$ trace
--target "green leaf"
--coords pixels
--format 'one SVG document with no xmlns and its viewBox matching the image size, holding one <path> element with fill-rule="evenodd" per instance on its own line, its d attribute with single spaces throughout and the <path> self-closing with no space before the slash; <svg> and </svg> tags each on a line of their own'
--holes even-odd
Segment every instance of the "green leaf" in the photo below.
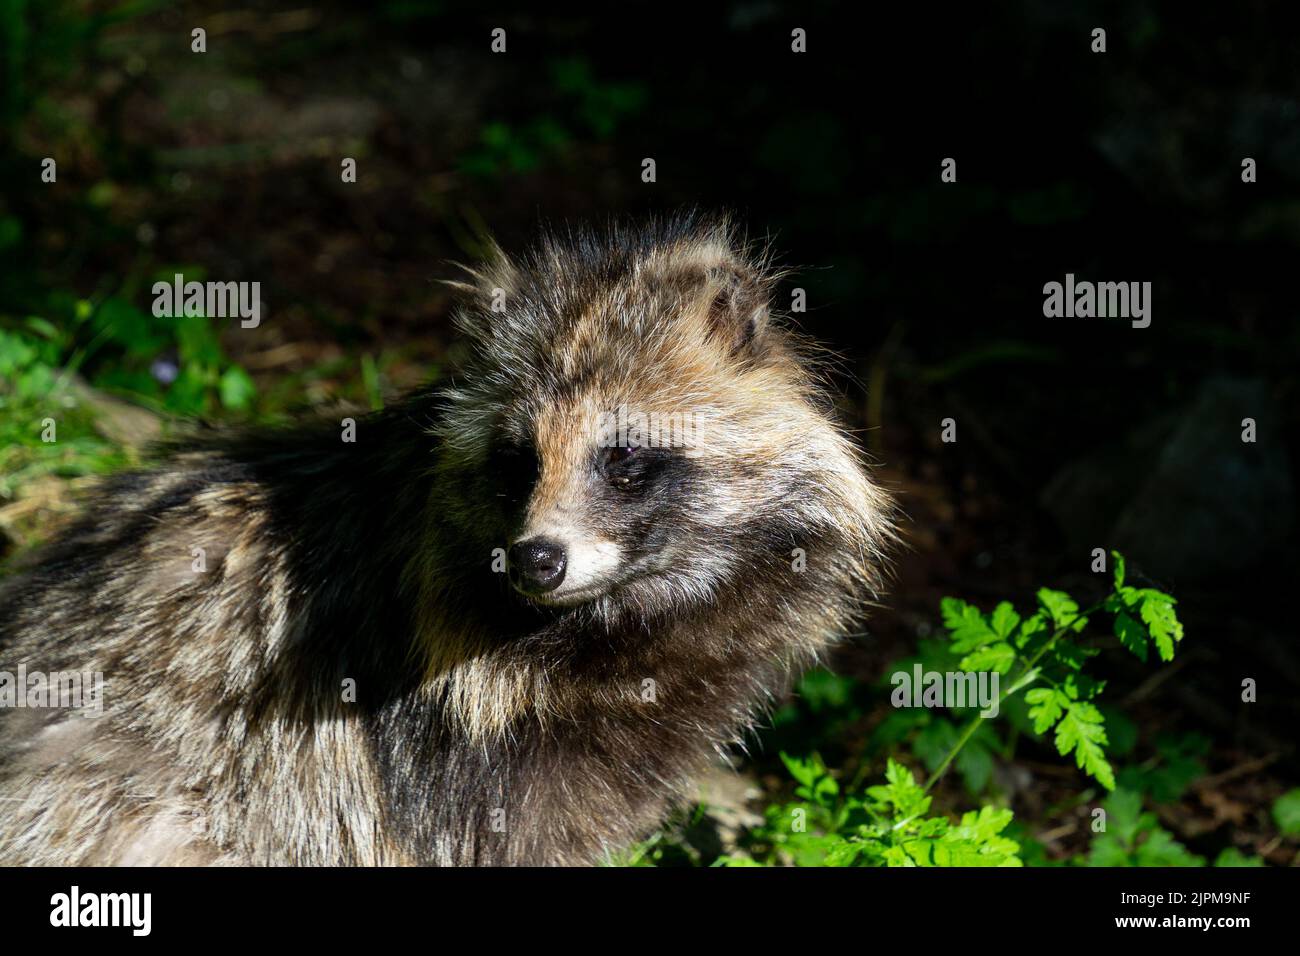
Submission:
<svg viewBox="0 0 1300 956">
<path fill-rule="evenodd" d="M 941 611 L 945 626 L 952 632 L 950 649 L 954 654 L 963 655 L 985 644 L 998 640 L 999 636 L 987 623 L 978 608 L 956 598 L 945 598 L 941 603 Z"/>
<path fill-rule="evenodd" d="M 984 842 L 993 840 L 1013 821 L 1013 812 L 1008 808 L 999 809 L 984 805 L 979 811 L 969 811 L 962 815 L 960 828 L 968 831 L 964 836 Z"/>
<path fill-rule="evenodd" d="M 1300 787 L 1289 791 L 1277 799 L 1272 808 L 1272 816 L 1282 834 L 1288 836 L 1300 836 Z"/>
<path fill-rule="evenodd" d="M 1048 687 L 1037 687 L 1029 690 L 1025 696 L 1026 702 L 1030 704 L 1029 715 L 1034 723 L 1034 733 L 1044 734 L 1057 723 L 1070 703 L 1068 698 L 1057 689 Z"/>
<path fill-rule="evenodd" d="M 873 751 L 896 747 L 919 726 L 926 726 L 931 715 L 923 709 L 895 709 L 870 733 L 868 748 Z"/>
<path fill-rule="evenodd" d="M 1145 628 L 1124 611 L 1119 611 L 1114 618 L 1114 633 L 1124 647 L 1144 662 L 1148 660 L 1148 641 L 1147 632 Z"/>
<path fill-rule="evenodd" d="M 125 349 L 127 355 L 140 357 L 153 355 L 167 344 L 167 339 L 159 330 L 159 321 L 148 315 L 122 299 L 111 298 L 104 301 L 95 312 L 92 319 L 92 327 L 97 334 Z"/>
<path fill-rule="evenodd" d="M 180 359 L 183 364 L 192 364 L 215 368 L 222 361 L 222 352 L 216 330 L 211 320 L 205 316 L 186 314 L 175 319 L 175 331 Z"/>
<path fill-rule="evenodd" d="M 26 317 L 24 324 L 30 329 L 46 339 L 57 341 L 60 337 L 60 331 L 56 325 L 43 317 L 34 315 Z"/>
<path fill-rule="evenodd" d="M 1105 758 L 1103 747 L 1107 741 L 1102 713 L 1093 705 L 1085 702 L 1071 702 L 1057 726 L 1055 740 L 1058 751 L 1063 756 L 1074 753 L 1077 766 L 1093 776 L 1108 790 L 1115 790 L 1115 782 L 1113 770 Z"/>
<path fill-rule="evenodd" d="M 256 393 L 256 386 L 246 371 L 238 365 L 232 365 L 222 374 L 219 384 L 219 394 L 222 405 L 227 409 L 243 411 L 249 408 Z"/>
<path fill-rule="evenodd" d="M 1122 588 L 1124 584 L 1126 568 L 1124 558 L 1118 551 L 1112 550 L 1111 553 L 1113 560 L 1113 572 L 1114 586 L 1116 590 Z"/>
<path fill-rule="evenodd" d="M 1017 648 L 1026 650 L 1039 639 L 1045 639 L 1050 636 L 1050 631 L 1047 625 L 1043 612 L 1039 611 L 1030 617 L 1023 620 L 1018 630 L 1014 641 Z"/>
<path fill-rule="evenodd" d="M 0 329 L 0 376 L 7 378 L 16 377 L 19 371 L 25 369 L 37 360 L 38 352 L 23 336 Z"/>
<path fill-rule="evenodd" d="M 960 599 L 951 597 L 943 597 L 940 603 L 941 616 L 945 626 L 951 630 L 960 626 L 963 622 L 966 610 L 969 606 L 966 602 Z"/>
<path fill-rule="evenodd" d="M 1174 658 L 1174 644 L 1183 639 L 1183 628 L 1175 613 L 1173 600 L 1160 592 L 1147 590 L 1143 592 L 1144 596 L 1140 611 L 1142 619 L 1146 624 L 1161 659 L 1167 662 Z"/>
<path fill-rule="evenodd" d="M 181 369 L 177 377 L 169 387 L 165 397 L 165 405 L 168 409 L 187 414 L 201 414 L 206 413 L 209 403 L 211 383 L 207 372 L 202 366 L 194 364 L 185 364 Z"/>
<path fill-rule="evenodd" d="M 843 709 L 852 703 L 853 692 L 857 683 L 852 677 L 838 675 L 824 668 L 815 668 L 806 672 L 800 680 L 797 686 L 798 695 L 812 713 L 816 714 Z"/>
<path fill-rule="evenodd" d="M 972 740 L 959 752 L 953 764 L 961 775 L 968 791 L 974 795 L 982 794 L 987 787 L 994 771 L 994 760 L 992 752 L 987 747 Z"/>
<path fill-rule="evenodd" d="M 1133 865 L 1128 852 L 1118 841 L 1106 834 L 1098 834 L 1093 840 L 1090 846 L 1087 858 L 1087 865 L 1096 868 L 1105 868 L 1128 867 Z"/>
<path fill-rule="evenodd" d="M 1105 814 L 1105 829 L 1094 837 L 1089 850 L 1088 865 L 1095 867 L 1127 867 L 1135 865 L 1134 851 L 1139 834 L 1155 826 L 1155 816 L 1142 813 L 1142 797 L 1138 793 L 1118 788 L 1101 804 Z"/>
<path fill-rule="evenodd" d="M 781 758 L 792 775 L 800 785 L 795 791 L 797 795 L 822 807 L 828 807 L 839 792 L 839 785 L 829 773 L 820 756 L 815 753 L 805 761 L 781 753 Z"/>
<path fill-rule="evenodd" d="M 1137 849 L 1136 862 L 1139 867 L 1199 867 L 1205 865 L 1205 859 L 1190 852 L 1167 831 L 1162 828 L 1155 827 Z"/>
<path fill-rule="evenodd" d="M 1264 860 L 1258 856 L 1250 856 L 1243 853 L 1236 847 L 1227 847 L 1217 856 L 1213 864 L 1214 867 L 1251 868 L 1266 866 Z"/>
<path fill-rule="evenodd" d="M 935 718 L 917 734 L 912 743 L 912 749 L 915 754 L 926 766 L 929 771 L 934 771 L 942 762 L 956 742 L 959 733 L 951 721 L 941 718 Z"/>
<path fill-rule="evenodd" d="M 1009 672 L 1016 659 L 1016 651 L 1007 643 L 999 642 L 981 648 L 969 654 L 960 661 L 959 668 L 964 671 L 995 671 L 1004 675 Z"/>
<path fill-rule="evenodd" d="M 1018 856 L 1019 844 L 1000 834 L 1013 820 L 1011 810 L 984 806 L 980 810 L 964 813 L 958 825 L 947 829 L 935 842 L 931 859 L 934 866 L 1021 866 Z"/>
<path fill-rule="evenodd" d="M 1068 595 L 1063 592 L 1042 588 L 1037 593 L 1038 600 L 1041 606 L 1048 614 L 1058 629 L 1074 622 L 1078 615 L 1079 608 L 1076 602 Z"/>
<path fill-rule="evenodd" d="M 817 772 L 809 761 L 805 761 L 782 752 L 779 756 L 785 765 L 788 771 L 797 782 L 808 786 L 812 785 Z"/>
<path fill-rule="evenodd" d="M 1080 672 L 1074 672 L 1066 675 L 1059 685 L 1070 699 L 1084 701 L 1093 700 L 1104 690 L 1106 682 L 1096 680 Z"/>
<path fill-rule="evenodd" d="M 846 840 L 834 846 L 827 854 L 824 865 L 831 867 L 847 867 L 855 865 L 867 850 L 867 843 Z"/>
<path fill-rule="evenodd" d="M 1000 743 L 987 722 L 983 722 L 955 757 L 954 766 L 961 776 L 968 791 L 973 795 L 979 795 L 986 789 L 994 768 L 994 749 Z M 912 744 L 912 750 L 930 772 L 936 770 L 956 744 L 959 734 L 957 727 L 949 720 L 937 717 L 917 735 Z"/>
<path fill-rule="evenodd" d="M 1171 803 L 1180 799 L 1192 782 L 1204 775 L 1206 767 L 1203 758 L 1209 748 L 1209 739 L 1199 734 L 1190 733 L 1179 736 L 1162 736 L 1156 743 L 1158 758 L 1153 765 L 1151 760 L 1139 766 L 1127 766 L 1119 775 L 1122 786 L 1149 794 L 1156 803 Z M 1117 752 L 1114 746 L 1114 727 L 1108 724 L 1108 732 L 1112 739 L 1111 753 Z"/>
<path fill-rule="evenodd" d="M 1088 660 L 1100 653 L 1098 649 L 1082 647 L 1067 641 L 1059 641 L 1048 654 L 1047 659 L 1064 669 L 1077 672 L 1085 665 Z M 1086 618 L 1078 619 L 1086 623 Z"/>
<path fill-rule="evenodd" d="M 997 635 L 1004 640 L 1009 638 L 1020 622 L 1020 617 L 1009 602 L 1004 601 L 998 604 L 991 616 L 990 623 Z"/>
<path fill-rule="evenodd" d="M 1119 840 L 1129 846 L 1134 844 L 1138 834 L 1148 821 L 1144 820 L 1142 795 L 1136 792 L 1117 788 L 1102 804 L 1107 814 L 1106 823 L 1107 831 L 1116 835 Z M 1153 816 L 1149 822 L 1154 823 Z"/>
<path fill-rule="evenodd" d="M 901 846 L 890 846 L 884 853 L 884 859 L 886 867 L 913 867 L 917 865 Z"/>
<path fill-rule="evenodd" d="M 917 782 L 911 771 L 891 758 L 887 762 L 886 775 L 887 785 L 868 788 L 867 796 L 878 804 L 892 806 L 895 816 L 904 818 L 923 815 L 929 810 L 931 799 Z"/>
</svg>

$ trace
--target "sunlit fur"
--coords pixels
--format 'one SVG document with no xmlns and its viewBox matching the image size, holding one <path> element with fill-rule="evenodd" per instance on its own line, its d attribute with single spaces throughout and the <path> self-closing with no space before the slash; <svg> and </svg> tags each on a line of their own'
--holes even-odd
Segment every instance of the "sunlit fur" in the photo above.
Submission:
<svg viewBox="0 0 1300 956">
<path fill-rule="evenodd" d="M 87 519 L 0 587 L 0 669 L 104 671 L 107 713 L 98 721 L 57 711 L 0 711 L 0 863 L 574 864 L 592 862 L 646 834 L 690 788 L 693 775 L 737 740 L 798 670 L 854 625 L 879 592 L 891 508 L 818 388 L 815 353 L 770 307 L 780 276 L 725 223 L 686 216 L 642 226 L 551 236 L 518 261 L 497 253 L 471 272 L 458 322 L 472 353 L 446 382 L 358 422 L 355 444 L 341 441 L 339 421 L 205 440 L 163 458 L 155 468 L 105 482 Z M 690 411 L 701 425 L 693 445 L 663 453 L 629 491 L 602 473 L 595 417 L 619 404 L 655 412 Z M 529 599 L 510 588 L 499 554 L 528 529 L 570 535 L 589 560 L 596 592 L 569 600 Z M 192 572 L 193 548 L 205 548 L 207 571 Z"/>
</svg>

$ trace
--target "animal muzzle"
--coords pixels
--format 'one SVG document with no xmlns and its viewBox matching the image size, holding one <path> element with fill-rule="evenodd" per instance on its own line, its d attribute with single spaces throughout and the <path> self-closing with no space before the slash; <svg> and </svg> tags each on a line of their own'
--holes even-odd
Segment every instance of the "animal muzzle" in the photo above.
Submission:
<svg viewBox="0 0 1300 956">
<path fill-rule="evenodd" d="M 510 579 L 516 588 L 526 594 L 539 595 L 554 591 L 564 580 L 567 562 L 566 548 L 553 541 L 543 538 L 531 538 L 516 543 L 510 548 L 507 555 Z"/>
</svg>

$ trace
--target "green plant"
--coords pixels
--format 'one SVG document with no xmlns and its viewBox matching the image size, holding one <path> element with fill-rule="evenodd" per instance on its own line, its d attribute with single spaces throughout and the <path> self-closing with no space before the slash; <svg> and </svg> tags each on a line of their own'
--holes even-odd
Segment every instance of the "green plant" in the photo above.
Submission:
<svg viewBox="0 0 1300 956">
<path fill-rule="evenodd" d="M 1283 836 L 1292 837 L 1300 837 L 1300 787 L 1289 791 L 1277 799 L 1272 808 L 1272 815 L 1275 822 Z"/>
<path fill-rule="evenodd" d="M 1190 851 L 1169 832 L 1159 825 L 1156 815 L 1143 809 L 1143 797 L 1138 792 L 1122 789 L 1115 790 L 1102 804 L 1104 814 L 1100 828 L 1093 839 L 1086 857 L 1075 862 L 1096 867 L 1201 867 L 1206 865 L 1206 859 Z M 1220 852 L 1212 864 L 1216 867 L 1260 867 L 1266 865 L 1260 857 L 1245 854 L 1235 847 L 1227 847 Z"/>
<path fill-rule="evenodd" d="M 1129 652 L 1146 662 L 1153 647 L 1160 660 L 1171 661 L 1183 634 L 1172 597 L 1160 591 L 1127 584 L 1124 557 L 1114 551 L 1110 592 L 1085 611 L 1065 592 L 1042 588 L 1033 611 L 1021 613 L 1005 600 L 986 613 L 966 601 L 948 597 L 940 604 L 947 642 L 923 642 L 919 656 L 930 668 L 998 674 L 998 711 L 972 717 L 962 729 L 946 719 L 919 711 L 901 711 L 887 719 L 872 736 L 895 746 L 911 736 L 914 751 L 932 771 L 922 786 L 908 768 L 890 756 L 886 764 L 886 784 L 857 791 L 867 761 L 848 785 L 843 787 L 816 752 L 804 759 L 781 755 L 797 785 L 795 802 L 768 807 L 765 824 L 754 831 L 744 851 L 719 862 L 728 865 L 787 862 L 797 865 L 1020 865 L 1020 844 L 1006 833 L 1012 822 L 1012 811 L 989 804 L 963 814 L 957 822 L 930 813 L 933 789 L 950 767 L 957 766 L 973 795 L 986 790 L 998 754 L 1009 753 L 1020 729 L 1036 736 L 1050 735 L 1056 749 L 1109 791 L 1116 790 L 1116 776 L 1108 757 L 1107 715 L 1096 703 L 1106 684 L 1084 671 L 1099 649 L 1085 644 L 1093 619 L 1108 614 L 1112 632 Z M 1093 859 L 1180 862 L 1195 866 L 1198 861 L 1141 811 L 1141 795 L 1119 790 L 1104 805 L 1118 827 L 1094 843 Z M 1136 780 L 1162 793 L 1180 792 L 1199 769 L 1200 741 L 1166 744 L 1160 760 L 1136 771 Z M 822 679 L 811 686 L 822 693 L 818 706 L 844 710 L 852 698 L 851 689 Z M 994 715 L 1021 694 L 1024 707 L 1007 706 L 1014 732 L 1005 740 L 994 730 Z M 1123 726 L 1124 750 L 1130 749 L 1136 734 L 1131 725 Z"/>
<path fill-rule="evenodd" d="M 1234 847 L 1226 847 L 1216 858 L 1213 865 L 1217 867 L 1255 868 L 1266 866 L 1262 857 L 1246 855 Z"/>
<path fill-rule="evenodd" d="M 1199 734 L 1165 735 L 1157 739 L 1155 746 L 1156 753 L 1142 764 L 1123 768 L 1118 775 L 1119 787 L 1137 792 L 1149 794 L 1156 803 L 1168 803 L 1178 800 L 1193 781 L 1205 774 L 1204 756 L 1209 748 L 1210 740 Z"/>
<path fill-rule="evenodd" d="M 1143 801 L 1140 794 L 1120 789 L 1111 794 L 1102 804 L 1105 826 L 1093 839 L 1087 860 L 1088 865 L 1106 867 L 1151 866 L 1205 866 L 1205 859 L 1191 853 L 1166 830 L 1160 827 L 1154 814 L 1143 810 Z"/>
<path fill-rule="evenodd" d="M 49 475 L 71 478 L 106 472 L 127 463 L 127 454 L 99 436 L 94 429 L 94 416 L 75 395 L 69 384 L 69 370 L 58 368 L 59 351 L 46 321 L 30 316 L 22 326 L 28 333 L 0 328 L 0 503 L 13 498 L 19 487 Z"/>
<path fill-rule="evenodd" d="M 932 800 L 910 770 L 891 758 L 886 767 L 886 784 L 866 788 L 862 793 L 844 793 L 818 756 L 802 760 L 781 755 L 799 785 L 795 792 L 799 802 L 769 808 L 766 823 L 754 836 L 765 852 L 724 857 L 716 865 L 739 866 L 788 860 L 798 865 L 857 866 L 1020 866 L 1019 844 L 1002 833 L 1012 820 L 1012 811 L 988 806 L 963 814 L 956 824 L 944 817 L 930 814 Z"/>
<path fill-rule="evenodd" d="M 133 463 L 135 452 L 109 437 L 115 429 L 105 428 L 102 397 L 85 388 L 85 383 L 170 413 L 204 414 L 217 410 L 249 411 L 256 393 L 250 376 L 222 353 L 213 321 L 201 316 L 158 318 L 133 306 L 148 262 L 138 262 L 123 279 L 87 295 L 75 291 L 68 265 L 80 262 L 81 252 L 49 260 L 29 225 L 59 221 L 65 231 L 116 241 L 124 230 L 104 212 L 117 193 L 113 175 L 124 159 L 115 125 L 87 124 L 81 112 L 63 109 L 58 91 L 84 83 L 82 74 L 98 75 L 105 30 L 160 8 L 159 0 L 131 0 L 94 5 L 74 0 L 0 0 L 0 136 L 16 146 L 0 157 L 0 170 L 11 183 L 30 183 L 41 171 L 42 157 L 60 156 L 59 177 L 48 189 L 12 191 L 0 200 L 0 504 L 19 495 L 19 490 L 48 476 L 71 478 L 108 472 Z M 95 176 L 106 176 L 81 188 L 74 157 L 92 153 L 103 161 Z"/>
<path fill-rule="evenodd" d="M 65 294 L 51 294 L 45 298 L 44 314 L 21 314 L 0 309 L 0 504 L 18 496 L 20 489 L 47 476 L 71 478 L 110 472 L 134 463 L 137 452 L 101 434 L 100 413 L 80 378 L 83 374 L 96 390 L 117 393 L 160 412 L 182 415 L 207 415 L 218 409 L 239 414 L 251 411 L 256 391 L 249 374 L 223 354 L 213 322 L 203 316 L 155 317 L 114 296 L 97 304 Z"/>
<path fill-rule="evenodd" d="M 1109 790 L 1115 790 L 1115 774 L 1104 752 L 1108 741 L 1104 715 L 1095 702 L 1106 685 L 1083 672 L 1086 665 L 1099 651 L 1082 643 L 1082 635 L 1095 614 L 1110 614 L 1114 633 L 1124 647 L 1145 662 L 1153 646 L 1162 661 L 1171 661 L 1184 632 L 1175 612 L 1175 598 L 1153 588 L 1135 588 L 1125 583 L 1125 560 L 1115 551 L 1112 589 L 1107 596 L 1083 612 L 1069 594 L 1045 588 L 1038 590 L 1036 612 L 1023 616 L 1008 602 L 1000 602 L 989 616 L 961 600 L 949 597 L 942 602 L 944 625 L 951 633 L 949 651 L 958 658 L 959 671 L 991 670 L 1011 679 L 999 698 L 999 704 L 1023 690 L 1035 734 L 1054 733 L 1054 743 L 1061 756 L 1073 756 L 1077 765 Z M 928 783 L 928 790 L 981 726 L 982 718 L 973 718 Z"/>
<path fill-rule="evenodd" d="M 83 360 L 92 363 L 91 381 L 97 387 L 126 394 L 166 412 L 184 415 L 206 415 L 218 407 L 234 412 L 249 411 L 257 391 L 246 371 L 225 356 L 214 321 L 202 314 L 159 315 L 135 307 L 124 297 L 109 297 L 90 311 L 88 326 L 89 341 L 85 344 Z M 185 271 L 187 276 L 201 282 L 203 270 L 193 267 Z M 156 275 L 165 281 L 174 270 L 162 269 Z"/>
</svg>

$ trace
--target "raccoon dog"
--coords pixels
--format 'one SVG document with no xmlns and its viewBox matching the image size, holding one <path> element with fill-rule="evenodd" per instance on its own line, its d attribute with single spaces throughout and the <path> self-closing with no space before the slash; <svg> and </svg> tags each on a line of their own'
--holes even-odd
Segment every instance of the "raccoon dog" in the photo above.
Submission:
<svg viewBox="0 0 1300 956">
<path fill-rule="evenodd" d="M 515 262 L 498 253 L 465 284 L 458 325 L 471 351 L 450 382 L 368 417 L 209 440 L 174 450 L 153 468 L 108 480 L 88 517 L 0 587 L 0 671 L 10 675 L 9 705 L 0 709 L 0 864 L 588 864 L 645 835 L 800 669 L 854 624 L 880 587 L 891 505 L 828 410 L 810 349 L 768 309 L 777 275 L 722 222 L 690 218 L 548 238 Z M 34 672 L 55 685 L 69 674 L 103 674 L 102 715 L 29 705 Z"/>
</svg>

